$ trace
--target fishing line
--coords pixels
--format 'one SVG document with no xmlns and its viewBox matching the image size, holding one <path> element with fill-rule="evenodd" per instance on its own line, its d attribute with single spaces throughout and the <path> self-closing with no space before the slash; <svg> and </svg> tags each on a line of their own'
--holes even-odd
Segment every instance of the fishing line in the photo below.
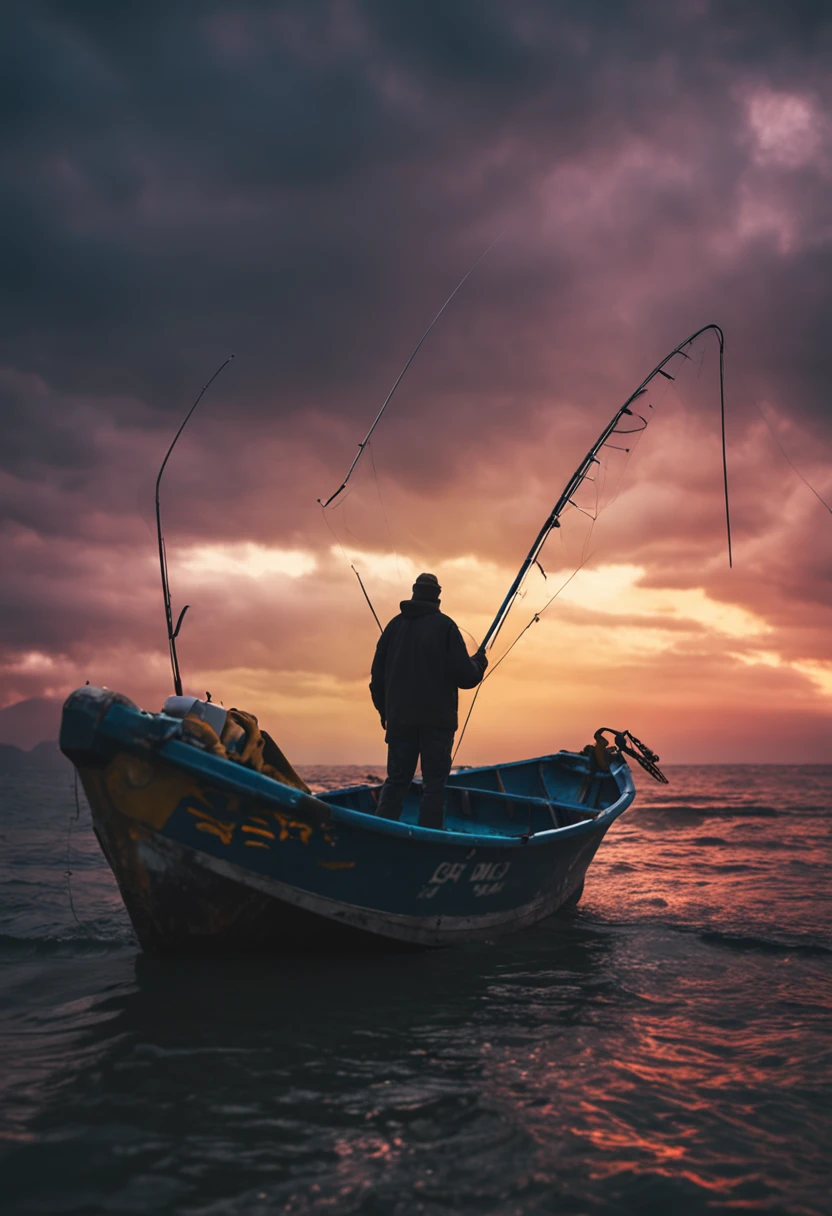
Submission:
<svg viewBox="0 0 832 1216">
<path fill-rule="evenodd" d="M 378 497 L 396 564 L 397 575 L 401 578 L 401 569 L 399 557 L 380 487 L 380 482 L 375 464 L 371 441 L 374 432 L 392 398 L 421 347 L 447 307 L 480 263 L 494 247 L 504 233 L 504 228 L 480 255 L 459 282 L 438 311 L 410 355 L 389 392 L 363 440 L 358 446 L 358 451 L 338 489 L 324 501 L 317 499 L 326 520 L 326 510 L 345 490 L 365 450 L 369 448 L 372 469 Z M 365 587 L 354 565 L 349 563 L 359 581 L 362 592 L 378 624 L 378 619 Z M 342 512 L 344 528 L 360 549 L 360 543 L 351 531 L 346 520 L 346 514 Z M 343 547 L 338 540 L 339 547 L 346 558 Z M 343 506 L 344 499 L 337 505 Z"/>
<path fill-rule="evenodd" d="M 760 415 L 780 452 L 788 464 L 806 486 L 828 511 L 832 514 L 832 507 L 814 488 L 805 476 L 795 465 L 783 447 L 768 419 L 758 403 L 748 390 L 743 380 L 745 392 Z"/>
<path fill-rule="evenodd" d="M 461 745 L 479 695 L 484 685 L 494 674 L 513 649 L 533 624 L 537 623 L 542 615 L 569 584 L 593 555 L 589 554 L 580 564 L 541 609 L 533 615 L 531 619 L 505 651 L 480 683 L 477 688 L 466 716 L 464 724 L 452 756 L 452 765 Z"/>
<path fill-rule="evenodd" d="M 610 502 L 601 505 L 600 498 L 601 494 L 605 488 L 609 470 L 607 466 L 600 458 L 601 454 L 612 445 L 604 444 L 598 450 L 597 466 L 603 476 L 603 480 L 599 487 L 598 474 L 594 477 L 586 476 L 583 480 L 592 482 L 595 487 L 595 504 L 592 511 L 586 510 L 573 501 L 569 502 L 564 511 L 564 516 L 568 515 L 570 508 L 590 519 L 590 525 L 585 535 L 581 549 L 581 558 L 579 564 L 568 581 L 585 565 L 592 555 L 586 553 L 593 536 L 595 524 L 599 518 L 615 500 L 617 496 L 631 456 L 630 449 L 620 473 L 614 495 Z M 512 604 L 503 621 L 503 625 L 516 604 L 525 598 L 526 590 L 518 591 L 515 601 Z M 565 530 L 562 526 L 558 530 L 561 547 L 564 557 L 568 556 L 566 549 Z M 642 418 L 643 426 L 622 433 L 630 433 L 637 434 L 639 439 L 647 428 L 648 422 Z M 536 618 L 533 618 L 511 645 L 509 651 L 517 643 Z M 508 649 L 490 671 L 488 679 L 494 672 L 508 652 Z M 545 580 L 546 576 L 537 557 L 533 564 L 539 568 Z M 553 600 L 551 598 L 539 611 L 543 613 Z M 638 441 L 637 439 L 632 445 L 634 449 Z"/>
<path fill-rule="evenodd" d="M 353 540 L 357 548 L 361 548 L 361 542 L 349 525 L 347 521 L 346 502 L 352 492 L 351 490 L 345 497 L 339 505 L 341 509 L 342 519 L 344 528 L 349 537 Z"/>
<path fill-rule="evenodd" d="M 697 379 L 701 378 L 701 375 L 706 355 L 706 351 L 704 345 L 702 346 L 700 356 L 699 363 L 697 371 Z"/>
<path fill-rule="evenodd" d="M 337 536 L 328 519 L 325 512 L 322 512 L 324 521 L 331 535 L 334 542 L 340 549 L 345 562 L 348 566 L 351 564 L 348 556 L 339 537 Z"/>
<path fill-rule="evenodd" d="M 399 558 L 380 488 L 380 483 L 374 459 L 374 451 L 370 442 L 368 446 L 370 454 L 371 465 L 374 477 L 376 489 L 391 547 L 396 563 L 397 576 L 401 579 L 401 574 Z"/>
<path fill-rule="evenodd" d="M 361 549 L 362 543 L 352 530 L 347 520 L 346 503 L 353 493 L 353 489 L 350 489 L 343 498 L 340 503 L 336 504 L 335 510 L 339 511 L 344 532 L 351 538 L 354 543 L 357 551 Z M 352 560 L 348 555 L 340 539 L 336 535 L 332 528 L 325 514 L 324 519 L 331 534 L 341 550 L 342 555 L 347 565 L 350 566 Z"/>
<path fill-rule="evenodd" d="M 471 639 L 472 643 L 476 646 L 476 639 L 472 633 L 468 630 L 462 626 L 458 626 L 461 632 L 467 635 Z"/>
<path fill-rule="evenodd" d="M 624 449 L 606 442 L 598 450 L 598 475 L 584 479 L 595 484 L 595 505 L 592 515 L 592 522 L 587 532 L 582 549 L 582 561 L 586 559 L 586 554 L 597 520 L 614 505 L 618 498 L 633 456 L 655 414 L 655 407 L 649 401 L 645 408 L 654 412 L 648 417 L 630 410 L 634 422 L 636 418 L 642 424 L 624 429 L 616 428 L 611 434 L 635 436 Z M 613 475 L 611 463 L 600 458 L 609 450 L 624 451 L 625 455 L 619 469 L 611 496 L 604 502 L 607 483 Z M 659 406 L 663 404 L 669 392 L 673 392 L 679 402 L 684 405 L 675 379 L 663 374 L 657 401 Z M 698 373 L 702 371 L 706 351 L 703 344 Z M 676 354 L 688 360 L 692 357 L 680 350 Z"/>
<path fill-rule="evenodd" d="M 346 552 L 342 543 L 332 527 L 325 511 L 322 506 L 322 515 L 326 526 L 329 531 L 335 545 L 339 548 L 344 561 L 354 573 L 357 579 L 365 600 L 378 627 L 380 632 L 383 632 L 383 628 L 358 571 Z M 343 508 L 343 501 L 339 506 Z M 349 530 L 345 522 L 345 529 Z"/>
<path fill-rule="evenodd" d="M 718 325 L 711 323 L 696 331 L 661 360 L 619 408 L 573 474 L 541 528 L 481 643 L 481 649 L 486 650 L 494 643 L 528 573 L 554 528 L 560 527 L 560 518 L 569 504 L 581 511 L 574 497 L 599 461 L 597 455 L 615 432 L 624 416 L 633 417 L 632 404 L 648 391 L 648 385 L 659 375 L 672 382 L 676 378 L 664 369 L 677 354 L 689 359 L 683 348 L 691 345 L 699 336 L 712 330 L 718 338 L 720 353 L 720 392 L 723 468 L 729 567 L 733 565 L 728 487 L 724 400 L 724 333 Z"/>
<path fill-rule="evenodd" d="M 630 442 L 630 446 L 625 449 L 625 456 L 618 473 L 614 489 L 610 497 L 598 508 L 596 519 L 614 505 L 619 496 L 632 459 L 650 423 L 656 415 L 656 406 L 660 408 L 665 403 L 668 393 L 673 392 L 681 402 L 681 398 L 676 388 L 672 386 L 669 379 L 662 377 L 660 384 L 655 406 L 649 401 L 644 408 L 652 412 L 648 417 L 631 410 L 633 418 L 639 420 L 641 425 L 622 430 L 617 428 L 615 434 L 636 436 Z M 600 496 L 602 500 L 611 474 L 611 466 L 607 463 L 599 461 L 603 474 L 603 481 L 600 488 Z M 604 444 L 600 450 L 599 454 L 611 449 L 615 450 L 614 445 Z M 691 359 L 684 351 L 677 351 L 684 359 Z M 705 349 L 703 344 L 700 371 L 705 355 Z"/>
<path fill-rule="evenodd" d="M 621 466 L 612 496 L 599 507 L 598 517 L 609 509 L 616 502 L 633 456 L 652 418 L 645 418 L 640 414 L 634 414 L 643 424 L 639 427 L 634 428 L 618 433 L 636 435 L 635 439 L 631 441 Z M 604 479 L 600 489 L 602 498 L 605 491 L 610 470 L 607 465 L 603 465 Z M 653 410 L 652 404 L 648 403 L 647 408 Z"/>
<path fill-rule="evenodd" d="M 155 508 L 159 557 L 170 657 L 176 695 L 182 695 L 182 684 L 175 642 L 180 630 L 189 605 L 185 605 L 181 612 L 174 629 L 172 613 L 170 588 L 165 544 L 163 536 L 160 505 L 160 487 L 163 474 L 168 461 L 179 438 L 206 391 L 235 356 L 228 356 L 204 385 L 180 426 L 166 453 L 156 479 L 155 492 Z"/>
<path fill-rule="evenodd" d="M 729 568 L 733 565 L 728 487 L 724 398 L 724 333 L 718 325 L 710 324 L 697 331 L 667 355 L 649 374 L 619 409 L 570 479 L 532 546 L 480 647 L 483 651 L 495 641 L 519 597 L 527 573 L 536 563 L 553 529 L 560 526 L 560 519 L 570 506 L 592 520 L 591 526 L 583 547 L 584 556 L 596 521 L 604 507 L 599 508 L 598 488 L 596 483 L 596 510 L 594 515 L 577 504 L 575 498 L 585 481 L 596 479 L 590 476 L 595 465 L 601 468 L 606 483 L 606 468 L 601 458 L 605 450 L 623 450 L 627 455 L 619 479 L 619 487 L 638 439 L 633 441 L 630 448 L 608 443 L 612 435 L 629 434 L 642 435 L 650 421 L 629 407 L 646 392 L 657 375 L 670 382 L 675 382 L 676 377 L 664 369 L 677 354 L 688 360 L 692 357 L 683 350 L 703 334 L 712 330 L 718 338 L 720 355 L 719 365 L 722 448 Z M 510 651 L 541 614 L 537 612 L 488 674 L 490 679 Z M 483 679 L 474 696 L 453 756 L 455 758 L 483 684 Z M 639 419 L 643 425 L 621 429 L 619 425 L 625 417 Z M 589 558 L 585 556 L 565 586 Z M 550 600 L 541 611 L 549 607 Z"/>
<path fill-rule="evenodd" d="M 583 565 L 587 559 L 587 550 L 591 540 L 596 522 L 601 512 L 598 482 L 597 477 L 589 480 L 594 481 L 595 491 L 595 504 L 590 525 L 585 536 L 581 552 L 581 565 Z M 604 466 L 604 488 L 606 484 L 607 470 Z"/>
<path fill-rule="evenodd" d="M 483 683 L 493 676 L 501 664 L 531 626 L 539 621 L 540 616 L 547 610 L 580 571 L 595 554 L 590 554 L 585 558 L 581 562 L 547 602 L 534 615 L 490 670 Z"/>
<path fill-rule="evenodd" d="M 67 880 L 67 884 L 70 907 L 73 917 L 79 927 L 84 927 L 75 910 L 71 882 L 72 873 L 71 864 L 71 839 L 73 826 L 80 818 L 80 803 L 78 791 L 78 771 L 74 770 L 74 795 L 76 811 L 74 817 L 70 815 L 68 826 L 66 850 L 66 865 L 65 876 Z"/>
<path fill-rule="evenodd" d="M 445 310 L 470 276 L 504 234 L 505 227 L 480 255 L 456 286 L 437 313 L 413 350 L 389 392 L 363 440 L 358 446 L 358 451 L 341 484 L 325 501 L 317 500 L 323 508 L 327 508 L 346 487 L 375 429 L 408 369 L 428 336 Z"/>
<path fill-rule="evenodd" d="M 732 568 L 732 544 L 728 484 L 726 435 L 725 422 L 724 377 L 724 336 L 721 330 L 716 327 L 718 331 L 719 341 L 719 373 L 722 451 L 724 491 L 729 563 L 729 568 Z"/>
<path fill-rule="evenodd" d="M 587 550 L 593 534 L 595 524 L 597 520 L 597 514 L 593 519 L 587 532 L 581 552 L 582 561 L 586 561 Z"/>
<path fill-rule="evenodd" d="M 362 592 L 380 632 L 383 632 L 383 628 L 358 571 L 344 549 L 343 545 L 331 526 L 327 517 L 326 512 L 322 510 L 324 521 L 332 536 L 333 540 L 340 550 L 345 562 L 355 574 Z"/>
</svg>

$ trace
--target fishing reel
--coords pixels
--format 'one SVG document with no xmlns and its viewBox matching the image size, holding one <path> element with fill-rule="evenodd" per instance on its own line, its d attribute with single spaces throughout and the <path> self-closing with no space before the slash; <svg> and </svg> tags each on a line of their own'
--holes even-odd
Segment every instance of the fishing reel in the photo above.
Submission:
<svg viewBox="0 0 832 1216">
<path fill-rule="evenodd" d="M 613 728 L 601 728 L 595 732 L 596 748 L 597 752 L 605 752 L 610 747 L 604 736 L 606 732 L 614 736 L 614 745 L 620 752 L 633 758 L 657 781 L 664 784 L 669 784 L 668 779 L 658 767 L 660 757 L 629 731 L 617 731 Z"/>
</svg>

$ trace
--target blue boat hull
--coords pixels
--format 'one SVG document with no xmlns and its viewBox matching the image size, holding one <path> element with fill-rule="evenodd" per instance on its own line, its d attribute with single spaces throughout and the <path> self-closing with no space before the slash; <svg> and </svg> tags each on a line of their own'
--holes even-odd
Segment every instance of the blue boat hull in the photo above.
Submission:
<svg viewBox="0 0 832 1216">
<path fill-rule="evenodd" d="M 143 713 L 114 695 L 83 688 L 68 699 L 60 743 L 77 767 L 90 803 L 96 834 L 116 878 L 142 947 L 150 952 L 271 950 L 286 953 L 371 947 L 427 948 L 492 937 L 535 923 L 580 897 L 587 869 L 611 822 L 631 804 L 634 792 L 627 764 L 615 755 L 601 772 L 588 755 L 563 752 L 521 763 L 455 772 L 449 781 L 445 830 L 425 829 L 416 825 L 418 789 L 415 785 L 400 823 L 379 819 L 373 814 L 378 787 L 364 786 L 314 797 L 182 741 L 177 720 Z"/>
</svg>

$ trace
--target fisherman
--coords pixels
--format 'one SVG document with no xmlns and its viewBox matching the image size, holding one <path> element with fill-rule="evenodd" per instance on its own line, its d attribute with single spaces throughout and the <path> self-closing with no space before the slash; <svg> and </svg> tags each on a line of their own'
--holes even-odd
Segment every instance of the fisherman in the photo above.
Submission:
<svg viewBox="0 0 832 1216">
<path fill-rule="evenodd" d="M 421 573 L 412 586 L 412 599 L 400 602 L 401 611 L 387 626 L 378 642 L 372 666 L 370 690 L 374 706 L 378 710 L 388 746 L 387 778 L 382 787 L 376 813 L 383 818 L 400 820 L 403 797 L 410 787 L 420 756 L 423 784 L 419 813 L 419 826 L 442 829 L 444 818 L 444 790 L 451 766 L 453 742 L 458 723 L 458 688 L 473 688 L 481 682 L 488 660 L 483 650 L 470 657 L 456 622 L 439 611 L 441 588 L 435 574 Z"/>
</svg>

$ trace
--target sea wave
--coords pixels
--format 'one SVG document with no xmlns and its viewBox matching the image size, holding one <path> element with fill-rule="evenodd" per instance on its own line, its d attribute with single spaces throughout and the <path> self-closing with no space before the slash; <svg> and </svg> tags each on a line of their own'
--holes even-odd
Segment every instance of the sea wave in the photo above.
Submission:
<svg viewBox="0 0 832 1216">
<path fill-rule="evenodd" d="M 644 803 L 638 809 L 642 812 L 658 812 L 669 815 L 692 814 L 704 817 L 719 817 L 723 818 L 736 817 L 771 818 L 778 817 L 784 813 L 776 808 L 760 804 L 739 804 L 733 805 L 724 803 L 720 805 L 702 806 L 691 803 L 673 804 L 663 802 L 661 803 Z"/>
<path fill-rule="evenodd" d="M 736 950 L 775 954 L 793 954 L 805 957 L 824 957 L 832 955 L 832 948 L 813 941 L 785 941 L 772 937 L 749 934 L 728 933 L 715 930 L 705 930 L 698 933 L 699 939 L 706 943 Z"/>
<path fill-rule="evenodd" d="M 131 946 L 138 949 L 132 935 L 127 933 L 119 937 L 94 935 L 79 928 L 77 931 L 51 935 L 23 937 L 0 933 L 0 958 L 17 961 L 27 957 L 60 956 L 67 957 L 105 955 L 122 951 Z"/>
</svg>

